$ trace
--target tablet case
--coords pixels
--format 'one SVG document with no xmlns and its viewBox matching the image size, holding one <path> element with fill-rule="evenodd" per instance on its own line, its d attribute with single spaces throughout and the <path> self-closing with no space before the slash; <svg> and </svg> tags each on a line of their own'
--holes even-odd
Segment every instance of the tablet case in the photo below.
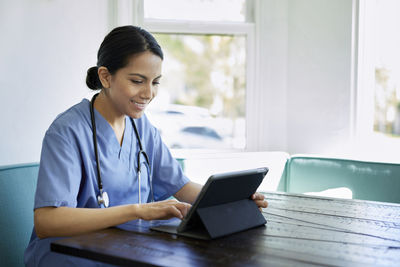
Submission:
<svg viewBox="0 0 400 267">
<path fill-rule="evenodd" d="M 265 225 L 266 221 L 254 201 L 250 199 L 250 195 L 254 193 L 268 171 L 268 168 L 259 168 L 261 169 L 243 171 L 235 173 L 230 173 L 212 176 L 205 186 L 205 192 L 199 196 L 199 201 L 196 206 L 195 213 L 185 219 L 180 223 L 176 221 L 172 224 L 167 224 L 151 227 L 152 230 L 171 233 L 184 236 L 201 239 L 213 239 L 255 227 Z M 226 186 L 235 184 L 234 188 L 226 188 Z M 210 186 L 212 182 L 218 182 L 214 186 Z M 240 198 L 240 200 L 232 201 L 235 198 Z M 230 177 L 237 180 L 228 180 Z M 231 201 L 226 202 L 227 199 Z"/>
<path fill-rule="evenodd" d="M 199 216 L 210 239 L 212 239 L 227 235 L 265 224 L 266 220 L 257 207 L 253 200 L 247 199 L 205 208 L 201 208 L 197 210 Z"/>
</svg>

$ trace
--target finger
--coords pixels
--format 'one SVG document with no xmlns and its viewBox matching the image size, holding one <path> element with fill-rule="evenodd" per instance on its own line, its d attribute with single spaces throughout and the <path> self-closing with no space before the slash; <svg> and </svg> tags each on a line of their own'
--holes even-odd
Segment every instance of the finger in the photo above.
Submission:
<svg viewBox="0 0 400 267">
<path fill-rule="evenodd" d="M 182 219 L 185 215 L 186 217 L 186 215 L 191 207 L 191 205 L 187 203 L 183 202 L 181 202 L 177 201 L 174 205 L 173 204 L 174 208 L 178 210 L 181 215 L 181 216 L 178 217 Z"/>
<path fill-rule="evenodd" d="M 265 199 L 265 196 L 262 194 L 257 192 L 253 194 L 254 198 L 252 199 L 263 200 Z"/>
<path fill-rule="evenodd" d="M 169 208 L 170 214 L 174 217 L 176 217 L 180 219 L 184 219 L 182 218 L 184 217 L 181 211 L 175 206 L 170 206 L 170 210 Z"/>
<path fill-rule="evenodd" d="M 190 208 L 192 205 L 188 203 L 184 202 L 179 202 L 179 201 L 173 204 L 176 206 L 182 208 Z"/>
<path fill-rule="evenodd" d="M 258 200 L 254 202 L 256 203 L 258 207 L 263 208 L 267 208 L 268 206 L 268 202 L 264 200 Z"/>
<path fill-rule="evenodd" d="M 179 209 L 183 216 L 187 216 L 186 215 L 190 209 L 191 207 L 191 205 L 187 203 L 181 202 L 179 203 L 178 203 L 174 206 L 177 207 Z"/>
<path fill-rule="evenodd" d="M 259 199 L 264 200 L 265 196 L 264 195 L 260 193 L 256 193 L 256 198 Z"/>
<path fill-rule="evenodd" d="M 160 202 L 165 202 L 167 204 L 174 204 L 179 203 L 179 201 L 175 199 L 166 199 L 168 200 L 164 200 Z"/>
</svg>

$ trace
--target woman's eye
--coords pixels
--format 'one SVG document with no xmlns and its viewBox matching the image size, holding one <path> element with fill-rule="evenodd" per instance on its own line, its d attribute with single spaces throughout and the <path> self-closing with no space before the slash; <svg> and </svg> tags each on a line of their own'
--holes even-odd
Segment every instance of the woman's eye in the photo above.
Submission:
<svg viewBox="0 0 400 267">
<path fill-rule="evenodd" d="M 131 80 L 133 84 L 134 83 L 137 84 L 141 84 L 143 82 L 140 80 Z"/>
<path fill-rule="evenodd" d="M 153 85 L 159 85 L 161 83 L 159 81 L 155 81 L 154 83 L 153 81 Z"/>
</svg>

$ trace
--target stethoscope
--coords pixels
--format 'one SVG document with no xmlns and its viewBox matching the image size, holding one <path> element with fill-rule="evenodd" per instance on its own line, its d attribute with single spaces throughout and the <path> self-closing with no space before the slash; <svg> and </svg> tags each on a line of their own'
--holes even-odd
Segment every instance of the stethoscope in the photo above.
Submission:
<svg viewBox="0 0 400 267">
<path fill-rule="evenodd" d="M 97 136 L 96 131 L 96 126 L 94 114 L 94 104 L 95 100 L 98 95 L 98 93 L 92 97 L 90 107 L 91 121 L 93 132 L 93 137 L 94 151 L 96 160 L 97 174 L 97 178 L 99 193 L 97 197 L 97 201 L 99 206 L 104 205 L 105 209 L 109 207 L 109 197 L 106 191 L 103 190 L 102 177 L 101 179 L 100 162 L 98 152 Z M 154 196 L 152 186 L 150 165 L 149 158 L 147 154 L 143 149 L 140 137 L 134 120 L 130 117 L 131 122 L 134 129 L 135 133 L 140 149 L 138 153 L 137 160 L 138 185 L 138 203 L 141 204 L 141 167 L 140 160 L 142 154 L 145 159 L 149 169 L 150 185 L 150 192 L 152 199 L 151 201 L 154 202 Z"/>
</svg>

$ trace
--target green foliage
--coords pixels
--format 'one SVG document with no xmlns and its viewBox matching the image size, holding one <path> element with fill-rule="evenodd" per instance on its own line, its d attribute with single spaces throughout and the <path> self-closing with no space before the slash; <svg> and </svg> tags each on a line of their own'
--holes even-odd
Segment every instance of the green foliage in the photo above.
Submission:
<svg viewBox="0 0 400 267">
<path fill-rule="evenodd" d="M 239 56 L 244 53 L 245 45 L 245 38 L 241 37 L 225 35 L 190 35 L 168 34 L 154 34 L 162 47 L 166 52 L 183 66 L 184 78 L 184 93 L 172 100 L 176 104 L 194 105 L 209 108 L 213 105 L 214 101 L 218 98 L 223 100 L 223 109 L 221 115 L 233 118 L 245 116 L 245 62 Z M 217 75 L 224 80 L 223 85 L 216 85 L 212 79 L 212 75 Z"/>
</svg>

